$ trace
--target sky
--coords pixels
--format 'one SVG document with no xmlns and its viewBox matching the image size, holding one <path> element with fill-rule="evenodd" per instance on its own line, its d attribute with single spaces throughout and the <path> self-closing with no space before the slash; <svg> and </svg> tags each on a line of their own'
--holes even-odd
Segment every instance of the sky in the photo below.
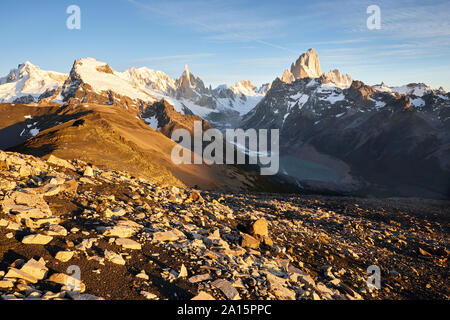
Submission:
<svg viewBox="0 0 450 320">
<path fill-rule="evenodd" d="M 187 63 L 192 73 L 202 78 L 206 85 L 232 84 L 241 80 L 250 80 L 256 85 L 271 82 L 311 47 L 317 50 L 323 72 L 336 69 L 368 84 L 385 83 L 392 86 L 416 82 L 423 82 L 435 88 L 443 87 L 450 92 L 450 0 L 415 1 L 409 0 L 384 1 L 348 0 L 335 1 L 325 0 L 314 1 L 272 0 L 178 0 L 174 1 L 134 0 L 62 0 L 22 1 L 1 0 L 0 5 L 0 76 L 4 76 L 21 62 L 29 61 L 43 69 L 69 73 L 75 58 L 92 57 L 105 62 L 118 72 L 133 67 L 145 67 L 163 71 L 173 78 L 179 78 Z M 70 5 L 78 5 L 81 11 L 81 30 L 70 30 L 65 25 L 70 15 L 66 11 Z M 367 9 L 371 4 L 380 7 L 381 28 L 372 30 L 367 27 Z"/>
</svg>

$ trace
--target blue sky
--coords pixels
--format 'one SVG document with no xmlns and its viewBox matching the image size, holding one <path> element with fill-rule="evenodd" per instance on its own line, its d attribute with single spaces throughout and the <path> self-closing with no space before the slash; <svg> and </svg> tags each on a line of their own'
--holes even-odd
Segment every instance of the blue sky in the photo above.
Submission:
<svg viewBox="0 0 450 320">
<path fill-rule="evenodd" d="M 311 47 L 317 49 L 323 71 L 337 69 L 369 84 L 384 82 L 391 86 L 415 82 L 424 82 L 434 87 L 442 86 L 450 91 L 450 0 L 418 1 L 403 0 L 393 1 L 358 0 L 328 1 L 306 1 L 188 0 L 166 1 L 140 0 L 101 0 L 15 1 L 1 0 L 0 5 L 0 76 L 5 75 L 20 63 L 28 60 L 44 69 L 69 72 L 74 60 L 83 57 L 91 57 L 107 62 L 116 70 L 122 71 L 133 66 L 144 66 L 165 72 L 175 79 L 182 73 L 185 64 L 189 64 L 191 72 L 201 77 L 207 85 L 231 84 L 239 80 L 248 79 L 258 85 L 274 80 L 302 53 Z M 367 6 L 377 4 L 381 10 L 381 30 L 369 30 L 366 26 Z M 66 29 L 67 7 L 74 4 L 81 8 L 81 30 Z"/>
</svg>

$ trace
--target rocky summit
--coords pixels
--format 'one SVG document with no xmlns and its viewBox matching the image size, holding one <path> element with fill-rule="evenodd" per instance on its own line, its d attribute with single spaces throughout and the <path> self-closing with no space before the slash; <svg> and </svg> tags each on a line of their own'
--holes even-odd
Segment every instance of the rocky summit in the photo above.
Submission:
<svg viewBox="0 0 450 320">
<path fill-rule="evenodd" d="M 272 300 L 437 299 L 448 299 L 450 295 L 448 283 L 448 218 L 450 203 L 436 200 L 392 199 L 384 200 L 323 196 L 214 191 L 203 191 L 182 187 L 166 186 L 122 172 L 103 169 L 79 160 L 66 161 L 53 156 L 48 160 L 10 152 L 0 152 L 0 297 L 4 300 L 61 300 L 138 299 L 163 300 L 167 299 L 220 300 L 257 299 Z M 368 286 L 368 267 L 379 267 L 381 284 L 379 289 Z"/>
</svg>

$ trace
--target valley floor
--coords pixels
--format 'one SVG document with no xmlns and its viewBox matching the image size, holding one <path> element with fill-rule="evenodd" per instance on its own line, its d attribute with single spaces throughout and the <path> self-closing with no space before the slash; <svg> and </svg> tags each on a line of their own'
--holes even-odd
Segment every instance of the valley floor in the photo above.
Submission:
<svg viewBox="0 0 450 320">
<path fill-rule="evenodd" d="M 0 201 L 3 211 L 0 215 L 0 298 L 5 299 L 193 299 L 381 299 L 450 299 L 448 258 L 450 202 L 406 199 L 370 199 L 300 195 L 213 192 L 157 185 L 121 172 L 100 169 L 79 161 L 68 162 L 54 157 L 47 161 L 25 155 L 0 152 Z M 366 283 L 368 266 L 377 265 L 381 271 L 381 288 L 369 290 Z M 79 267 L 82 290 L 74 291 L 70 286 L 72 279 L 67 275 Z"/>
</svg>

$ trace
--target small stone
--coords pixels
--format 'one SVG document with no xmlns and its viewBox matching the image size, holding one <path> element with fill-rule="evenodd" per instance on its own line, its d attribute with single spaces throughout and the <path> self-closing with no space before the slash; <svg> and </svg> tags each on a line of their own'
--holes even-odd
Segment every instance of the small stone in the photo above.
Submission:
<svg viewBox="0 0 450 320">
<path fill-rule="evenodd" d="M 92 167 L 89 166 L 85 168 L 83 175 L 86 177 L 92 177 L 94 176 L 94 172 Z"/>
<path fill-rule="evenodd" d="M 185 278 L 189 275 L 188 274 L 187 270 L 184 264 L 182 264 L 180 271 L 178 275 L 178 278 Z"/>
<path fill-rule="evenodd" d="M 423 249 L 419 247 L 418 250 L 419 254 L 423 256 L 432 256 L 430 253 Z"/>
<path fill-rule="evenodd" d="M 109 207 L 105 212 L 105 216 L 108 218 L 115 217 L 120 217 L 125 215 L 126 213 L 126 211 L 122 208 L 118 207 L 110 211 Z"/>
<path fill-rule="evenodd" d="M 61 190 L 60 186 L 59 185 L 51 184 L 49 183 L 40 188 L 39 187 L 39 191 L 37 190 L 41 195 L 46 196 L 48 197 L 57 195 Z"/>
<path fill-rule="evenodd" d="M 139 293 L 147 299 L 150 300 L 158 300 L 158 296 L 149 292 L 145 291 L 142 291 Z"/>
<path fill-rule="evenodd" d="M 260 243 L 261 242 L 257 239 L 247 234 L 243 233 L 242 236 L 241 246 L 243 247 L 255 249 L 259 249 Z"/>
<path fill-rule="evenodd" d="M 68 233 L 66 229 L 62 226 L 55 224 L 53 224 L 49 226 L 49 230 L 47 231 L 47 235 L 52 236 L 66 236 Z"/>
<path fill-rule="evenodd" d="M 192 190 L 189 198 L 191 198 L 189 199 L 195 202 L 204 202 L 204 200 L 198 191 L 194 190 Z"/>
<path fill-rule="evenodd" d="M 144 280 L 149 280 L 149 276 L 146 274 L 145 270 L 142 270 L 138 275 L 137 273 L 136 277 Z"/>
<path fill-rule="evenodd" d="M 55 258 L 60 261 L 62 262 L 66 262 L 72 259 L 74 252 L 70 251 L 60 251 L 56 254 Z"/>
<path fill-rule="evenodd" d="M 203 291 L 202 291 L 198 293 L 199 294 L 190 300 L 197 300 L 204 301 L 211 300 L 215 300 L 214 297 L 207 293 Z"/>
<path fill-rule="evenodd" d="M 14 287 L 14 282 L 13 282 L 9 280 L 0 280 L 0 289 L 8 289 Z"/>
</svg>

